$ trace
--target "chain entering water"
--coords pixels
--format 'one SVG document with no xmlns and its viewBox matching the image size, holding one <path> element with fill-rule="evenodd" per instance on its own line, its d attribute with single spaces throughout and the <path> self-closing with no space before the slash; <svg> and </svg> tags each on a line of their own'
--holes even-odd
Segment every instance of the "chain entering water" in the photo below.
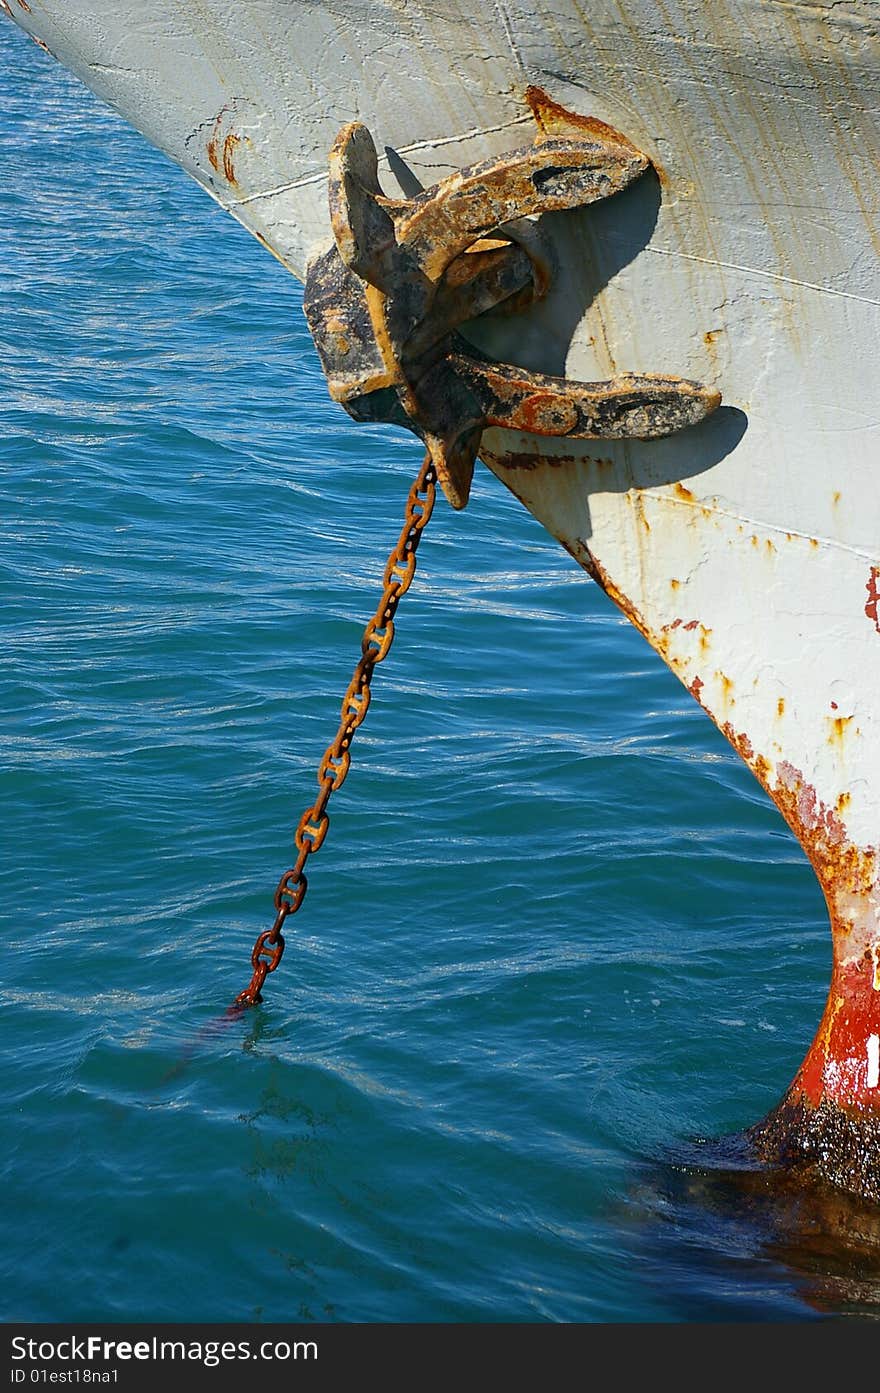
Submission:
<svg viewBox="0 0 880 1393">
<path fill-rule="evenodd" d="M 259 934 L 251 955 L 252 979 L 228 1010 L 232 1015 L 260 1002 L 265 977 L 279 966 L 286 942 L 281 931 L 286 919 L 300 909 L 309 884 L 304 869 L 310 855 L 321 848 L 329 827 L 328 803 L 331 795 L 342 785 L 350 767 L 350 749 L 354 734 L 365 718 L 370 700 L 370 686 L 375 665 L 386 657 L 394 636 L 394 615 L 402 595 L 410 588 L 416 569 L 416 552 L 422 532 L 431 516 L 435 499 L 436 471 L 427 453 L 420 471 L 409 492 L 404 525 L 396 546 L 389 556 L 383 576 L 384 592 L 374 615 L 365 628 L 361 644 L 361 655 L 342 703 L 340 724 L 318 767 L 317 776 L 320 792 L 315 802 L 301 816 L 295 834 L 297 857 L 294 866 L 282 875 L 274 896 L 276 918 L 271 928 Z"/>
</svg>

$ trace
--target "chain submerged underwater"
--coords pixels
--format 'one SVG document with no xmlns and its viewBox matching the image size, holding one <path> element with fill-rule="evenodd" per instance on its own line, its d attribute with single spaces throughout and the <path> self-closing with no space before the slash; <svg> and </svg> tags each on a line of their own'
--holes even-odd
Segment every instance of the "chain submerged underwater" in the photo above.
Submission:
<svg viewBox="0 0 880 1393">
<path fill-rule="evenodd" d="M 421 535 L 431 516 L 435 500 L 437 473 L 428 453 L 409 492 L 404 523 L 398 542 L 388 557 L 383 577 L 384 591 L 378 607 L 366 627 L 361 642 L 361 654 L 342 702 L 340 723 L 335 737 L 325 752 L 316 772 L 320 791 L 315 802 L 303 812 L 295 832 L 296 862 L 281 877 L 274 895 L 276 917 L 271 928 L 259 934 L 251 955 L 253 974 L 249 985 L 237 996 L 226 1014 L 234 1016 L 262 1000 L 261 991 L 267 975 L 277 969 L 286 945 L 282 930 L 285 920 L 301 908 L 309 884 L 304 869 L 310 855 L 321 848 L 329 827 L 327 808 L 331 794 L 341 786 L 350 768 L 350 749 L 354 734 L 365 718 L 370 700 L 370 687 L 375 665 L 384 659 L 394 639 L 394 617 L 400 600 L 409 588 L 415 575 L 417 549 Z"/>
</svg>

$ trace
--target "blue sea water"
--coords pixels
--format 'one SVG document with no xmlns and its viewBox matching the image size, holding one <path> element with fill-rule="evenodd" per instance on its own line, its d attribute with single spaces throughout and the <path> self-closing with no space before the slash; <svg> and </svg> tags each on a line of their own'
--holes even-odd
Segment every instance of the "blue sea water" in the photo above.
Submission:
<svg viewBox="0 0 880 1393">
<path fill-rule="evenodd" d="M 758 1176 L 741 1185 L 726 1136 L 764 1115 L 781 1096 L 813 1035 L 827 988 L 831 946 L 820 892 L 801 851 L 738 757 L 607 598 L 484 469 L 463 515 L 438 502 L 354 758 L 283 960 L 258 1009 L 220 1028 L 212 1024 L 248 978 L 250 945 L 272 919 L 271 897 L 337 715 L 421 450 L 402 432 L 355 425 L 328 399 L 293 279 L 201 191 L 11 25 L 0 21 L 0 486 L 2 493 L 2 1108 L 1 1318 L 8 1320 L 629 1321 L 790 1320 L 880 1309 L 878 1253 L 840 1244 L 841 1209 L 786 1196 Z"/>
</svg>

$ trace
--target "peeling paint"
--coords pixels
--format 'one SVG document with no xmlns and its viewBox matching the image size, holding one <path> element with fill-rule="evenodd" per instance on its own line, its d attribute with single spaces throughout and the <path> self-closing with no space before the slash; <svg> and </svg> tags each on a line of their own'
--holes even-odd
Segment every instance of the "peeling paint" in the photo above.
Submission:
<svg viewBox="0 0 880 1393">
<path fill-rule="evenodd" d="M 781 761 L 777 769 L 778 785 L 768 790 L 805 848 L 822 886 L 828 896 L 834 931 L 847 932 L 852 928 L 854 914 L 877 887 L 877 850 L 874 846 L 861 849 L 853 845 L 839 816 L 824 804 L 800 771 L 787 761 Z M 853 901 L 853 909 L 845 909 L 844 903 Z"/>
<path fill-rule="evenodd" d="M 868 599 L 863 610 L 867 617 L 872 620 L 878 633 L 880 633 L 880 617 L 878 617 L 878 604 L 880 604 L 880 567 L 872 566 L 866 588 L 868 595 Z"/>
</svg>

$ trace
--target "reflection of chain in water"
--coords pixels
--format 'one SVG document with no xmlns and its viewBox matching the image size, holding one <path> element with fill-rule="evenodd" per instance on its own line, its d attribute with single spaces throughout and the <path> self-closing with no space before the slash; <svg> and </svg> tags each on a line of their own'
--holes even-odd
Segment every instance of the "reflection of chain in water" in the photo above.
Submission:
<svg viewBox="0 0 880 1393">
<path fill-rule="evenodd" d="M 180 1077 L 197 1054 L 204 1048 L 207 1043 L 222 1033 L 231 1022 L 232 1016 L 227 1012 L 210 1020 L 189 1040 L 178 1059 L 166 1072 L 159 1082 L 163 1085 Z"/>
<path fill-rule="evenodd" d="M 218 1016 L 213 1017 L 189 1040 L 179 1058 L 166 1072 L 159 1081 L 161 1086 L 181 1076 L 197 1054 L 210 1042 L 222 1034 L 239 1013 L 230 1009 Z M 245 1052 L 253 1051 L 266 1031 L 266 1024 L 256 1012 L 252 1017 L 247 1032 L 240 1043 Z"/>
</svg>

